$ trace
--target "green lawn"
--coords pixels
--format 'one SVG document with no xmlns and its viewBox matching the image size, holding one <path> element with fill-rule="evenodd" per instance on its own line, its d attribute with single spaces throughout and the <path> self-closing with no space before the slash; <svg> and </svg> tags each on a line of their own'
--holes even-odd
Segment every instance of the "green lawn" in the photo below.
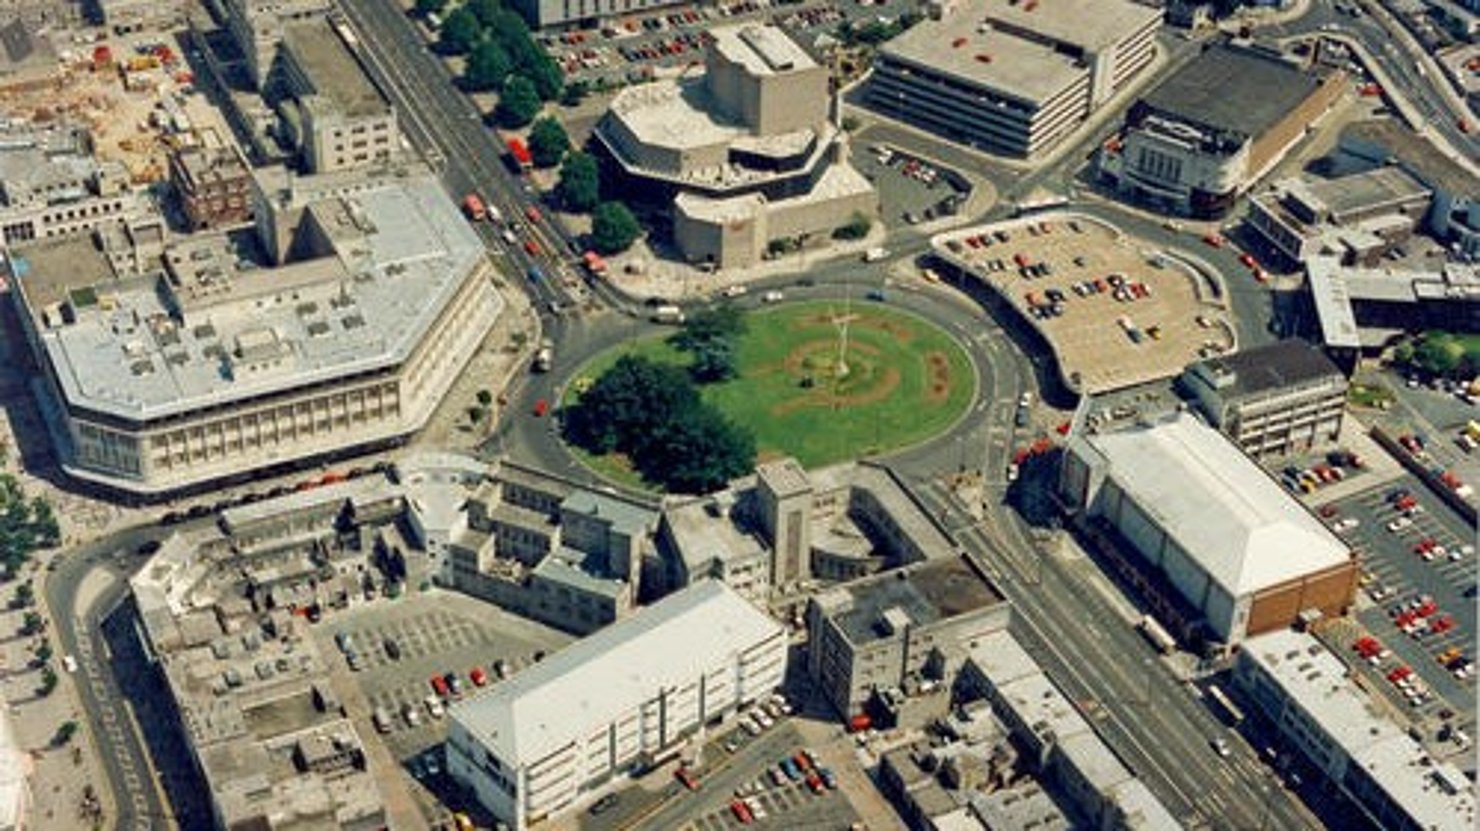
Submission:
<svg viewBox="0 0 1480 831">
<path fill-rule="evenodd" d="M 761 460 L 790 455 L 809 468 L 912 445 L 941 432 L 961 416 L 975 398 L 975 373 L 964 350 L 939 328 L 917 316 L 875 303 L 853 304 L 850 314 L 846 376 L 836 372 L 840 330 L 833 321 L 844 309 L 840 302 L 807 302 L 767 308 L 747 314 L 748 331 L 738 345 L 739 379 L 702 388 L 705 399 L 754 432 Z M 664 336 L 654 336 L 601 354 L 583 367 L 565 393 L 567 403 L 577 397 L 584 379 L 593 379 L 625 353 L 683 365 L 688 357 L 667 345 Z M 617 461 L 576 453 L 603 474 L 630 485 L 639 485 L 638 478 Z"/>
</svg>

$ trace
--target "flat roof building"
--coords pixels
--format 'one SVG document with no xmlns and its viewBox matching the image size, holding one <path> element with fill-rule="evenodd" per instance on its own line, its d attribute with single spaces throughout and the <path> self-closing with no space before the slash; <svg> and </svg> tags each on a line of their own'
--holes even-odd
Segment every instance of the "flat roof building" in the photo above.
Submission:
<svg viewBox="0 0 1480 831">
<path fill-rule="evenodd" d="M 1105 431 L 1080 425 L 1071 433 L 1060 479 L 1060 496 L 1092 531 L 1110 536 L 1134 553 L 1138 567 L 1163 579 L 1201 619 L 1206 641 L 1233 646 L 1248 636 L 1288 626 L 1310 609 L 1337 616 L 1350 607 L 1356 587 L 1357 560 L 1352 550 L 1223 435 L 1185 412 Z"/>
<path fill-rule="evenodd" d="M 399 136 L 395 111 L 350 47 L 341 23 L 334 23 L 322 16 L 290 24 L 284 28 L 280 64 L 290 99 L 279 104 L 306 172 L 321 173 L 387 163 L 397 152 Z"/>
<path fill-rule="evenodd" d="M 1352 683 L 1347 665 L 1308 633 L 1280 630 L 1246 640 L 1234 668 L 1235 686 L 1257 706 L 1250 708 L 1264 718 L 1378 828 L 1459 831 L 1476 826 L 1476 799 L 1473 784 L 1455 765 L 1435 759 L 1399 725 L 1387 718 L 1372 697 Z"/>
<path fill-rule="evenodd" d="M 679 754 L 698 729 L 712 720 L 732 716 L 742 705 L 768 697 L 783 681 L 787 654 L 786 630 L 722 583 L 707 580 L 683 590 L 552 655 L 480 695 L 450 708 L 447 747 L 448 773 L 511 830 L 522 831 L 535 822 L 568 814 L 614 788 L 633 770 L 646 768 Z"/>
<path fill-rule="evenodd" d="M 1286 259 L 1298 264 L 1317 254 L 1337 255 L 1348 265 L 1374 266 L 1378 259 L 1409 239 L 1425 223 L 1433 200 L 1433 191 L 1401 167 L 1382 167 L 1329 179 L 1290 178 L 1276 182 L 1270 191 L 1258 193 L 1250 201 L 1249 224 Z"/>
<path fill-rule="evenodd" d="M 251 171 L 240 151 L 236 147 L 194 148 L 178 149 L 169 155 L 169 181 L 193 230 L 202 230 L 245 223 L 251 218 L 252 188 Z"/>
<path fill-rule="evenodd" d="M 844 717 L 857 716 L 874 696 L 925 681 L 944 682 L 954 677 L 966 655 L 968 644 L 977 636 L 1007 628 L 1011 611 L 1002 596 L 972 562 L 956 555 L 854 580 L 814 595 L 807 610 L 809 672 L 828 702 Z"/>
<path fill-rule="evenodd" d="M 1257 47 L 1224 43 L 1211 45 L 1137 100 L 1128 110 L 1120 136 L 1105 143 L 1099 158 L 1099 173 L 1125 196 L 1167 211 L 1202 218 L 1218 218 L 1228 211 L 1237 195 L 1248 189 L 1271 168 L 1340 95 L 1345 77 L 1341 72 L 1300 66 L 1282 55 Z"/>
<path fill-rule="evenodd" d="M 613 186 L 637 199 L 673 210 L 675 240 L 685 259 L 728 268 L 758 263 L 772 240 L 830 233 L 858 214 L 877 215 L 877 196 L 871 184 L 846 162 L 847 137 L 836 122 L 828 71 L 778 27 L 759 23 L 714 28 L 705 53 L 705 73 L 626 88 L 617 94 L 592 134 L 613 175 Z"/>
<path fill-rule="evenodd" d="M 1318 348 L 1300 340 L 1288 339 L 1227 355 L 1196 361 L 1185 370 L 1179 381 L 1211 424 L 1224 432 L 1246 453 L 1255 458 L 1286 456 L 1308 452 L 1335 441 L 1340 432 L 1346 406 L 1347 378 L 1337 365 Z"/>
<path fill-rule="evenodd" d="M 71 476 L 137 495 L 161 494 L 300 459 L 401 438 L 421 427 L 502 308 L 480 243 L 432 175 L 412 170 L 386 178 L 295 178 L 278 169 L 259 170 L 254 201 L 257 238 L 197 234 L 128 269 L 101 251 L 94 240 L 70 239 L 13 248 L 6 262 L 22 324 L 44 376 L 44 406 L 61 465 Z"/>
<path fill-rule="evenodd" d="M 1016 157 L 1034 157 L 1061 142 L 1105 102 L 1140 74 L 1155 57 L 1155 36 L 1160 27 L 1162 11 L 1125 0 L 1061 0 L 1057 2 L 1019 3 L 1014 0 L 967 0 L 957 7 L 943 10 L 938 19 L 922 21 L 882 47 L 866 94 L 869 105 L 881 112 L 986 151 Z"/>
<path fill-rule="evenodd" d="M 1350 123 L 1342 131 L 1337 145 L 1342 155 L 1374 165 L 1397 164 L 1433 190 L 1433 203 L 1426 218 L 1426 229 L 1435 237 L 1472 260 L 1480 260 L 1480 178 L 1473 163 L 1466 165 L 1439 150 L 1428 139 L 1409 130 L 1390 119 L 1376 119 Z"/>
<path fill-rule="evenodd" d="M 1383 268 L 1350 268 L 1335 255 L 1318 255 L 1305 260 L 1304 273 L 1325 346 L 1338 358 L 1351 365 L 1360 354 L 1376 354 L 1404 333 L 1428 328 L 1464 332 L 1480 331 L 1480 265 L 1446 261 L 1430 269 Z"/>
</svg>

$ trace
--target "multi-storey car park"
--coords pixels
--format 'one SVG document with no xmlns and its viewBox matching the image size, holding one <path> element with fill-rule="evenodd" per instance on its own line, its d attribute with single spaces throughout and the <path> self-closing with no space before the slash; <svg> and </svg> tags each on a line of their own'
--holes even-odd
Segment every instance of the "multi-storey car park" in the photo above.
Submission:
<svg viewBox="0 0 1480 831">
<path fill-rule="evenodd" d="M 300 459 L 403 438 L 423 425 L 502 308 L 482 246 L 430 173 L 407 169 L 376 179 L 360 176 L 294 177 L 279 167 L 257 170 L 254 187 L 255 234 L 201 234 L 165 248 L 162 256 L 106 257 L 88 237 L 62 238 L 12 249 L 8 264 L 20 319 L 41 370 L 38 391 L 63 469 L 77 478 L 137 496 L 157 495 Z"/>
<path fill-rule="evenodd" d="M 1015 0 L 974 0 L 914 27 L 881 48 L 867 93 L 870 105 L 881 112 L 989 152 L 1024 158 L 1039 155 L 1065 139 L 1096 110 L 1152 63 L 1163 11 L 1123 0 L 1074 0 L 1070 2 L 1020 3 Z"/>
</svg>

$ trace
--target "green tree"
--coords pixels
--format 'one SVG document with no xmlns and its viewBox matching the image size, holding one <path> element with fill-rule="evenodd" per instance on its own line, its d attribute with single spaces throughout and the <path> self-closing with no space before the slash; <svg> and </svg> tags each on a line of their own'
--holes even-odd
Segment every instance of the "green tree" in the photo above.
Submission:
<svg viewBox="0 0 1480 831">
<path fill-rule="evenodd" d="M 33 544 L 37 547 L 54 547 L 60 543 L 60 529 L 51 505 L 44 497 L 36 496 L 31 501 L 31 519 L 30 523 L 33 539 Z"/>
<path fill-rule="evenodd" d="M 504 48 L 497 42 L 485 40 L 477 43 L 472 49 L 465 66 L 462 78 L 467 89 L 474 91 L 486 91 L 500 88 L 512 70 L 513 64 Z"/>
<path fill-rule="evenodd" d="M 546 116 L 535 119 L 529 134 L 528 146 L 535 165 L 541 168 L 549 168 L 558 165 L 570 147 L 570 141 L 567 133 L 559 121 L 554 118 Z"/>
<path fill-rule="evenodd" d="M 599 169 L 595 160 L 591 155 L 583 152 L 573 152 L 567 155 L 560 168 L 560 176 L 556 191 L 557 199 L 569 210 L 579 212 L 591 211 L 599 203 L 600 195 Z"/>
<path fill-rule="evenodd" d="M 541 49 L 537 56 L 522 66 L 521 71 L 527 75 L 533 83 L 536 91 L 542 101 L 553 101 L 559 99 L 563 89 L 564 75 L 558 63 Z"/>
<path fill-rule="evenodd" d="M 521 74 L 515 73 L 505 79 L 499 98 L 497 117 L 500 123 L 506 127 L 520 128 L 529 124 L 540 111 L 541 101 L 531 81 Z"/>
<path fill-rule="evenodd" d="M 21 608 L 30 606 L 34 601 L 34 591 L 31 581 L 26 581 L 17 586 L 13 596 L 12 605 L 16 608 Z"/>
<path fill-rule="evenodd" d="M 50 695 L 56 688 L 58 681 L 56 673 L 50 666 L 42 667 L 40 678 L 40 684 L 36 692 L 43 697 Z"/>
<path fill-rule="evenodd" d="M 485 408 L 491 406 L 493 402 L 493 394 L 487 389 L 481 389 L 476 393 L 475 397 L 478 403 Z"/>
<path fill-rule="evenodd" d="M 738 367 L 734 345 L 728 340 L 712 340 L 699 343 L 691 350 L 692 358 L 689 368 L 690 373 L 696 383 L 703 384 L 718 383 L 738 376 Z"/>
<path fill-rule="evenodd" d="M 69 743 L 80 727 L 76 721 L 68 720 L 59 725 L 53 737 L 51 742 L 53 746 L 60 747 Z"/>
<path fill-rule="evenodd" d="M 599 204 L 592 213 L 592 245 L 597 252 L 604 255 L 616 254 L 626 250 L 641 235 L 641 228 L 632 212 L 622 202 L 610 201 Z"/>
<path fill-rule="evenodd" d="M 44 620 L 38 612 L 34 611 L 27 611 L 24 615 L 20 633 L 25 636 L 29 636 L 40 632 L 44 626 Z"/>
<path fill-rule="evenodd" d="M 846 240 L 856 240 L 861 239 L 867 235 L 871 227 L 871 221 L 861 213 L 855 212 L 847 223 L 835 229 L 832 235 L 835 239 Z"/>
<path fill-rule="evenodd" d="M 670 492 L 697 494 L 708 493 L 723 487 L 728 481 L 749 472 L 754 466 L 756 452 L 753 435 L 708 405 L 701 405 L 675 415 L 666 421 L 652 438 L 646 451 L 635 458 L 637 468 L 647 480 L 659 482 Z"/>
<path fill-rule="evenodd" d="M 43 663 L 49 662 L 54 654 L 53 648 L 48 641 L 44 640 L 35 648 L 34 655 L 37 660 Z"/>
<path fill-rule="evenodd" d="M 578 105 L 586 98 L 590 91 L 590 83 L 585 80 L 575 80 L 565 85 L 561 98 L 561 103 L 568 107 L 573 107 Z M 1 462 L 4 457 L 0 457 Z"/>
<path fill-rule="evenodd" d="M 416 0 L 414 8 L 414 14 L 424 18 L 434 14 L 440 15 L 446 7 L 448 0 Z"/>
<path fill-rule="evenodd" d="M 464 6 L 475 18 L 483 29 L 487 30 L 496 37 L 502 33 L 495 28 L 504 10 L 499 0 L 467 0 Z"/>
<path fill-rule="evenodd" d="M 658 427 L 670 414 L 683 412 L 698 405 L 698 393 L 680 368 L 633 356 L 623 356 L 594 382 L 566 412 L 562 421 L 567 439 L 592 453 L 602 454 L 614 451 L 634 452 L 647 437 L 655 434 Z"/>
<path fill-rule="evenodd" d="M 468 53 L 482 36 L 482 27 L 477 18 L 465 7 L 461 7 L 448 14 L 439 32 L 439 48 L 445 53 L 458 55 Z"/>
</svg>

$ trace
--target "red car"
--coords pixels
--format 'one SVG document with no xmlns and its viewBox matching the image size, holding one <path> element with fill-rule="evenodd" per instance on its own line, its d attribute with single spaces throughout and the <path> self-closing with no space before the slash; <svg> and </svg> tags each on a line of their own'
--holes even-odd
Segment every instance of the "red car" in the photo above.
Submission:
<svg viewBox="0 0 1480 831">
<path fill-rule="evenodd" d="M 1318 512 L 1321 517 L 1326 518 L 1330 518 L 1336 516 L 1339 512 L 1338 506 L 1334 504 L 1328 504 L 1321 507 Z"/>
<path fill-rule="evenodd" d="M 1256 262 L 1253 256 L 1248 253 L 1241 253 L 1238 260 L 1245 266 L 1251 268 L 1255 267 Z"/>
<path fill-rule="evenodd" d="M 540 246 L 533 240 L 527 240 L 523 243 L 523 247 L 527 254 L 531 256 L 539 256 L 541 252 Z"/>
<path fill-rule="evenodd" d="M 1446 615 L 1434 621 L 1431 627 L 1431 631 L 1435 634 L 1439 634 L 1447 631 L 1453 628 L 1456 624 L 1452 616 Z"/>
<path fill-rule="evenodd" d="M 449 695 L 450 691 L 445 680 L 441 675 L 433 675 L 430 680 L 431 685 L 435 692 L 440 696 L 445 697 Z"/>
<path fill-rule="evenodd" d="M 488 677 L 485 671 L 480 667 L 473 667 L 469 673 L 469 678 L 474 685 L 478 687 L 484 687 L 488 682 Z"/>
<path fill-rule="evenodd" d="M 675 776 L 688 790 L 693 791 L 698 790 L 700 786 L 698 779 L 687 767 L 680 767 L 675 770 Z"/>
<path fill-rule="evenodd" d="M 529 221 L 536 224 L 540 222 L 542 218 L 542 214 L 537 207 L 531 205 L 526 208 L 525 214 Z"/>
<path fill-rule="evenodd" d="M 1224 240 L 1222 236 L 1216 233 L 1209 233 L 1202 237 L 1202 239 L 1206 244 L 1214 248 L 1221 248 L 1224 244 Z"/>
<path fill-rule="evenodd" d="M 739 799 L 733 799 L 730 805 L 733 815 L 743 824 L 750 824 L 754 821 L 754 817 L 748 806 Z"/>
<path fill-rule="evenodd" d="M 543 417 L 548 413 L 549 405 L 546 399 L 541 398 L 536 401 L 532 409 L 532 412 L 535 417 Z"/>
<path fill-rule="evenodd" d="M 809 788 L 816 794 L 824 793 L 825 787 L 821 778 L 815 771 L 809 771 L 806 775 L 806 782 Z"/>
</svg>

